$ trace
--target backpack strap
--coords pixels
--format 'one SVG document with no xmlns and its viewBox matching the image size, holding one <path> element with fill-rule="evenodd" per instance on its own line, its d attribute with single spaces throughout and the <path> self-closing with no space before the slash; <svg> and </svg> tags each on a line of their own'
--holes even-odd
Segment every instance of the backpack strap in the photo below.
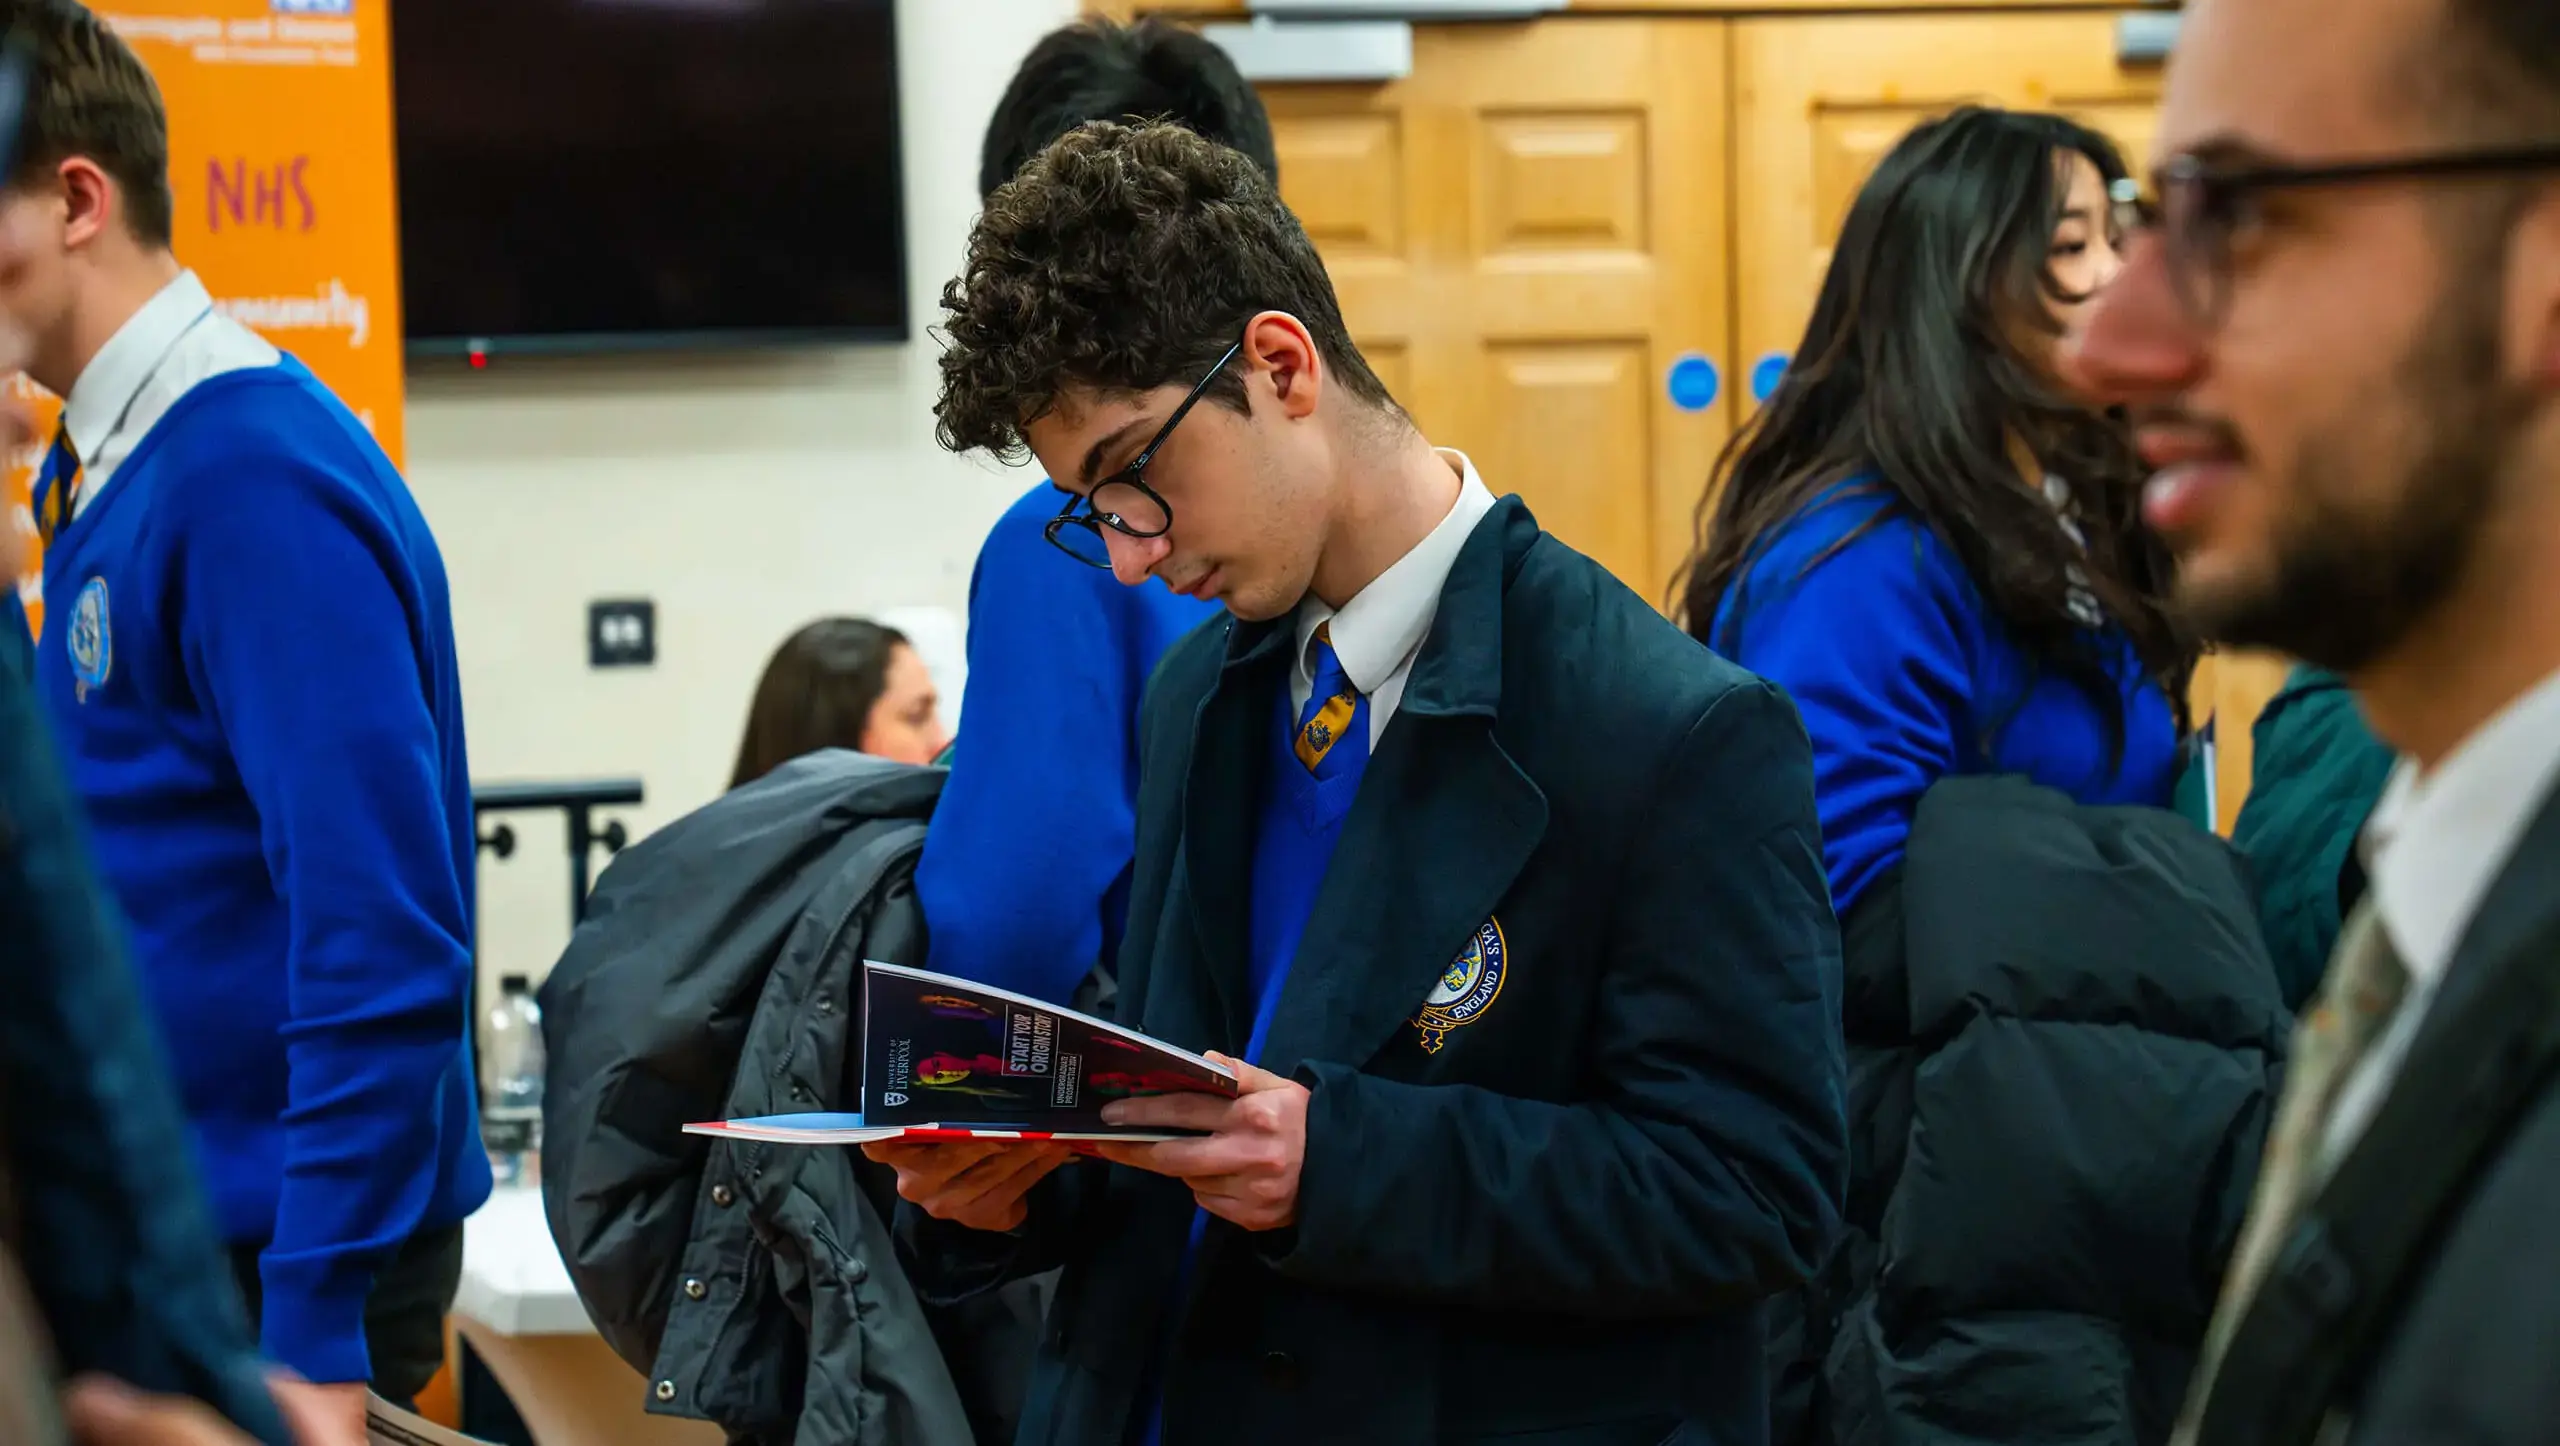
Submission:
<svg viewBox="0 0 2560 1446">
<path fill-rule="evenodd" d="M 2560 1064 L 2560 920 L 2490 966 L 2500 972 L 2466 994 L 2447 1017 L 2425 1029 L 2373 1121 L 2293 1227 L 2233 1336 L 2201 1419 L 2198 1446 L 2311 1446 L 2334 1406 L 2345 1405 L 2478 1181 L 2531 1111 L 2548 1097 Z"/>
</svg>

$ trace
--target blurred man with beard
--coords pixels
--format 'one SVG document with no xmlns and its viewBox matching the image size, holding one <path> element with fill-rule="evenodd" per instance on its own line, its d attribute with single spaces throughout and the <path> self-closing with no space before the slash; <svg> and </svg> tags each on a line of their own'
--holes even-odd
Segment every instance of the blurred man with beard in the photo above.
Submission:
<svg viewBox="0 0 2560 1446">
<path fill-rule="evenodd" d="M 2560 1006 L 2560 420 L 2560 5 L 2543 0 L 2199 0 L 2188 8 L 2163 107 L 2156 201 L 2122 197 L 2146 227 L 2081 343 L 2088 380 L 2133 406 L 2153 478 L 2146 512 L 2182 555 L 2182 603 L 2223 643 L 2282 650 L 2347 677 L 2377 733 L 2404 756 L 2363 839 L 2372 883 L 2306 1021 L 2247 1229 L 2178 1440 L 2213 1443 L 2547 1442 L 2560 1415 L 2560 1243 L 2547 1203 L 2560 1193 L 2560 1096 L 2547 1066 Z"/>
</svg>

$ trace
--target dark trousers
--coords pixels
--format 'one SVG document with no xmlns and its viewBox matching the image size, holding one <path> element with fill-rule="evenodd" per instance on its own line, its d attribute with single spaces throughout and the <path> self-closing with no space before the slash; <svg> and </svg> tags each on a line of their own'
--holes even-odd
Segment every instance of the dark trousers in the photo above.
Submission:
<svg viewBox="0 0 2560 1446">
<path fill-rule="evenodd" d="M 407 1410 L 444 1362 L 444 1321 L 459 1284 L 463 1257 L 463 1226 L 457 1225 L 415 1234 L 378 1273 L 366 1306 L 364 1322 L 372 1372 L 371 1389 L 386 1400 Z M 230 1260 L 254 1329 L 260 1317 L 262 1294 L 258 1246 L 233 1246 Z"/>
</svg>

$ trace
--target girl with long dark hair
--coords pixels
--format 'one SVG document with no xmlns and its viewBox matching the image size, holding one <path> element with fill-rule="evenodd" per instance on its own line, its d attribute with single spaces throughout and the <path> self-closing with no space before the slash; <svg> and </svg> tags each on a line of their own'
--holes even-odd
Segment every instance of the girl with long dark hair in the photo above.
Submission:
<svg viewBox="0 0 2560 1446">
<path fill-rule="evenodd" d="M 934 763 L 951 741 L 940 720 L 936 688 L 921 658 L 902 632 L 866 619 L 833 616 L 810 623 L 788 637 L 771 658 L 758 683 L 730 785 L 734 788 L 753 782 L 790 760 L 823 748 L 843 748 L 913 764 Z"/>
<path fill-rule="evenodd" d="M 1791 692 L 1812 735 L 1829 874 L 1843 914 L 1896 861 L 1917 800 L 1937 778 L 1960 772 L 2017 772 L 2088 802 L 2168 803 L 2175 783 L 2194 644 L 2165 611 L 2168 554 L 2137 517 L 2143 469 L 2120 422 L 2070 395 L 2056 361 L 2081 308 L 2119 266 L 2107 190 L 2126 166 L 2107 138 L 2061 117 L 1968 107 L 1917 128 L 1886 156 L 1853 204 L 1801 345 L 1775 392 L 1726 449 L 1701 509 L 1702 541 L 1686 573 L 1684 619 L 1693 635 Z"/>
<path fill-rule="evenodd" d="M 2108 187 L 2126 168 L 2104 137 L 2060 117 L 1968 108 L 1918 126 L 1886 156 L 1854 202 L 1800 349 L 1782 383 L 1720 462 L 1684 596 L 1689 630 L 1793 696 L 1811 738 L 1827 871 L 1843 927 L 1842 1021 L 1853 1159 L 1840 1239 L 1815 1283 L 1772 1307 L 1772 1440 L 1785 1446 L 1886 1446 L 1890 1443 L 2154 1446 L 2168 1435 L 2248 1193 L 2288 1023 L 2242 871 L 2226 846 L 2172 812 L 2195 644 L 2165 608 L 2169 563 L 2136 515 L 2143 472 L 2119 420 L 2071 395 L 2059 358 L 2084 305 L 2118 269 Z"/>
</svg>

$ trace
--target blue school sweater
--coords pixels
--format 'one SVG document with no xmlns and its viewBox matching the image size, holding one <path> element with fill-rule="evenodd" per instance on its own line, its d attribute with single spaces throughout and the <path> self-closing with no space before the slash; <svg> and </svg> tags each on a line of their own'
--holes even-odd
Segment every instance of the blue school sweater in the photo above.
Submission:
<svg viewBox="0 0 2560 1446">
<path fill-rule="evenodd" d="M 1954 773 L 2017 773 L 2087 804 L 2171 804 L 2182 752 L 2171 701 L 2140 664 L 2128 637 L 2112 624 L 2090 632 L 2090 643 L 2117 687 L 2102 701 L 2075 680 L 2038 668 L 2001 622 L 1952 549 L 1885 495 L 1852 483 L 1825 491 L 1771 535 L 1720 604 L 1711 636 L 1719 652 L 1789 692 L 1810 734 L 1826 866 L 1836 906 L 1844 919 L 1869 885 L 1898 865 L 1919 799 L 1939 778 Z M 2121 756 L 2110 745 L 2109 710 L 2124 719 Z M 1876 526 L 1825 559 L 1822 554 L 1880 513 Z"/>
<path fill-rule="evenodd" d="M 1283 686 L 1272 722 L 1252 860 L 1247 997 L 1257 1002 L 1244 1060 L 1258 1065 L 1272 1017 L 1366 768 L 1370 730 L 1369 700 L 1364 696 L 1318 772 L 1311 774 L 1295 755 L 1295 741 L 1303 723 Z M 1160 1377 L 1150 1398 L 1140 1446 L 1159 1446 L 1161 1430 L 1161 1366 L 1179 1318 L 1172 1312 L 1156 1365 Z M 1196 1207 L 1172 1298 L 1181 1300 L 1207 1223 L 1207 1213 Z M 1305 711 L 1310 717 L 1325 699 L 1328 680 L 1321 677 Z"/>
<path fill-rule="evenodd" d="M 467 1038 L 475 843 L 447 583 L 436 547 L 402 480 L 357 420 L 294 359 L 206 379 L 178 400 L 45 554 L 47 620 L 37 659 L 40 686 L 92 826 L 101 870 L 126 913 L 138 971 L 168 1047 L 219 1229 L 229 1243 L 262 1246 L 263 1344 L 269 1356 L 319 1382 L 359 1381 L 370 1375 L 362 1315 L 375 1268 L 414 1232 L 458 1223 L 488 1196 L 491 1176 L 477 1131 Z"/>
<path fill-rule="evenodd" d="M 930 936 L 930 968 L 1064 1004 L 1097 963 L 1115 958 L 1124 929 L 1134 848 L 1139 704 L 1156 663 L 1175 640 L 1221 612 L 1216 603 L 1177 597 L 1158 583 L 1124 587 L 1109 572 L 1079 563 L 1046 541 L 1043 530 L 1067 498 L 1044 482 L 1021 497 L 999 519 L 979 552 L 971 584 L 967 638 L 969 672 L 961 735 L 915 877 Z"/>
</svg>

